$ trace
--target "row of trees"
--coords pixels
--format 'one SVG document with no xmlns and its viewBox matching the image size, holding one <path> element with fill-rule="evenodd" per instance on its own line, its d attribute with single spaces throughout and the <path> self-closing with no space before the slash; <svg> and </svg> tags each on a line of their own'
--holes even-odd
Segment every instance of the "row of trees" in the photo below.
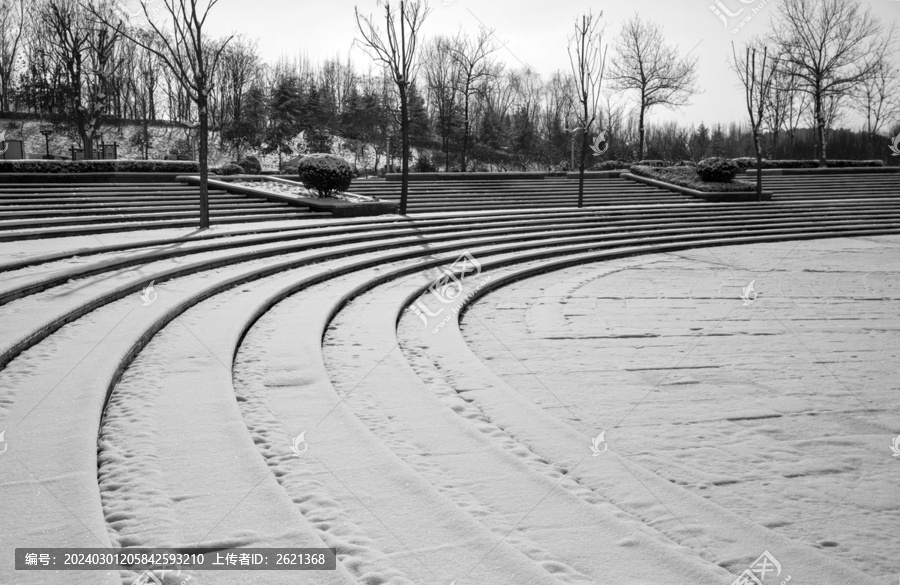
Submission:
<svg viewBox="0 0 900 585">
<path fill-rule="evenodd" d="M 787 129 L 792 136 L 803 116 L 811 118 L 816 140 L 816 157 L 824 166 L 831 131 L 847 108 L 853 108 L 865 118 L 867 135 L 870 145 L 887 122 L 900 114 L 900 81 L 896 64 L 895 26 L 885 29 L 882 23 L 858 1 L 830 0 L 785 0 L 779 7 L 779 17 L 769 34 L 752 40 L 740 51 L 733 47 L 732 66 L 745 90 L 745 100 L 757 159 L 762 159 L 763 131 L 767 129 L 775 145 L 781 129 Z"/>
<path fill-rule="evenodd" d="M 114 0 L 0 0 L 0 110 L 64 116 L 87 151 L 91 148 L 90 134 L 103 117 L 143 121 L 170 120 L 192 126 L 199 124 L 199 113 L 190 93 L 160 60 L 161 38 L 152 31 L 116 18 Z M 529 168 L 567 161 L 572 129 L 586 126 L 581 87 L 571 66 L 544 78 L 528 68 L 513 69 L 500 62 L 493 31 L 483 30 L 418 40 L 407 83 L 411 142 L 415 147 L 439 150 L 444 170 L 480 168 Z M 238 157 L 250 149 L 292 155 L 294 136 L 305 129 L 309 148 L 326 148 L 330 136 L 341 136 L 375 148 L 379 154 L 398 150 L 401 100 L 394 81 L 379 68 L 358 72 L 349 60 L 331 59 L 317 65 L 303 59 L 264 63 L 253 41 L 239 36 L 226 45 L 217 67 L 210 71 L 206 106 L 209 125 Z M 819 133 L 819 158 L 825 155 L 831 131 L 859 113 L 871 138 L 890 130 L 900 108 L 900 89 L 890 34 L 857 2 L 790 0 L 778 6 L 777 28 L 756 46 L 768 46 L 768 67 L 776 77 L 760 131 L 768 137 L 762 150 L 769 156 L 788 156 L 800 129 L 814 127 Z M 595 120 L 590 130 L 608 129 L 612 151 L 619 157 L 641 159 L 663 146 L 650 144 L 647 118 L 658 106 L 677 107 L 687 104 L 697 90 L 696 62 L 667 43 L 661 27 L 635 16 L 604 44 L 606 72 L 593 93 L 587 117 Z M 601 35 L 600 17 L 593 17 L 593 37 Z M 99 12 L 111 26 L 100 26 L 90 12 Z M 207 39 L 206 51 L 224 44 Z M 180 16 L 181 0 L 171 3 Z M 149 133 L 140 145 L 149 150 Z M 428 14 L 423 4 L 419 19 Z"/>
<path fill-rule="evenodd" d="M 352 143 L 360 155 L 369 148 L 390 159 L 412 146 L 441 153 L 436 163 L 448 170 L 545 168 L 568 161 L 570 148 L 585 162 L 589 136 L 603 131 L 609 139 L 604 159 L 692 158 L 708 153 L 749 154 L 757 137 L 762 156 L 810 156 L 809 140 L 814 140 L 815 156 L 824 161 L 827 152 L 845 157 L 875 155 L 883 150 L 874 146 L 900 112 L 900 94 L 893 29 L 885 29 L 858 0 L 786 0 L 778 5 L 771 32 L 735 53 L 733 67 L 747 83 L 747 63 L 765 50 L 765 64 L 749 77 L 768 80 L 750 122 L 711 130 L 647 122 L 658 107 L 679 108 L 698 92 L 697 61 L 666 41 L 662 27 L 636 15 L 613 34 L 603 31 L 602 14 L 579 17 L 569 43 L 570 65 L 544 78 L 528 67 L 514 68 L 502 64 L 493 30 L 422 38 L 421 25 L 430 12 L 425 1 L 382 3 L 377 18 L 357 13 L 358 44 L 373 57 L 373 68 L 360 72 L 349 59 L 333 58 L 316 65 L 305 59 L 267 63 L 260 58 L 255 42 L 244 37 L 213 39 L 203 31 L 207 16 L 218 0 L 164 0 L 146 4 L 139 20 L 123 18 L 116 0 L 0 0 L 0 109 L 63 119 L 89 155 L 102 120 L 138 120 L 146 131 L 136 139 L 147 153 L 150 147 L 149 123 L 164 119 L 199 131 L 201 144 L 210 131 L 239 157 L 252 150 L 290 158 L 299 152 L 296 137 L 302 131 L 308 150 L 328 151 L 335 135 Z M 836 131 L 855 111 L 865 122 L 860 132 Z"/>
</svg>

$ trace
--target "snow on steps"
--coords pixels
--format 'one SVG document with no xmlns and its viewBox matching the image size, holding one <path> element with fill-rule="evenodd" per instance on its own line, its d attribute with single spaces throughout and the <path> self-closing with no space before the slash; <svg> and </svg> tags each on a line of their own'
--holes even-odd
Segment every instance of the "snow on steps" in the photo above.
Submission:
<svg viewBox="0 0 900 585">
<path fill-rule="evenodd" d="M 6 364 L 18 354 L 33 346 L 64 325 L 104 304 L 141 291 L 148 282 L 164 280 L 245 262 L 251 257 L 260 262 L 273 255 L 298 254 L 298 257 L 258 269 L 247 275 L 234 277 L 230 285 L 276 272 L 300 264 L 315 262 L 339 255 L 407 246 L 413 247 L 383 259 L 407 257 L 421 253 L 414 244 L 421 240 L 416 235 L 376 244 L 366 243 L 338 247 L 316 254 L 303 254 L 304 244 L 278 245 L 270 244 L 268 249 L 233 252 L 230 259 L 227 252 L 209 252 L 206 259 L 202 254 L 183 264 L 172 258 L 141 266 L 127 274 L 115 274 L 118 286 L 109 291 L 110 277 L 99 275 L 80 280 L 21 299 L 16 303 L 0 306 L 0 321 L 6 330 L 14 333 L 0 342 L 0 365 Z M 570 246 L 570 251 L 631 244 L 640 236 L 647 243 L 675 240 L 688 242 L 709 237 L 716 233 L 720 237 L 738 236 L 747 232 L 719 228 L 713 224 L 678 230 L 678 234 L 658 235 L 664 231 L 641 234 L 626 234 L 598 238 L 598 233 L 607 230 L 586 230 L 587 234 L 562 237 L 556 233 L 549 234 L 556 246 Z M 525 236 L 506 236 L 461 239 L 431 238 L 436 242 L 444 241 L 448 243 L 421 245 L 422 249 L 436 252 L 487 244 L 523 250 L 545 246 L 546 234 L 538 233 Z M 754 230 L 757 234 L 782 234 L 785 238 L 795 234 L 808 234 L 835 229 L 850 230 L 867 226 L 867 233 L 889 233 L 900 226 L 897 221 L 888 219 L 883 222 L 873 222 L 868 225 L 831 225 L 826 222 L 810 222 L 801 227 Z M 52 300 L 53 313 L 47 309 L 47 300 Z"/>
<path fill-rule="evenodd" d="M 584 465 L 577 454 L 585 453 L 595 428 L 579 432 L 570 424 L 550 414 L 511 388 L 470 350 L 460 330 L 460 321 L 465 312 L 464 308 L 436 335 L 429 328 L 424 329 L 408 315 L 406 326 L 401 322 L 401 346 L 412 363 L 418 363 L 420 376 L 440 379 L 430 381 L 430 385 L 444 384 L 479 409 L 481 414 L 536 455 L 569 472 L 576 482 L 611 501 L 629 501 L 637 494 L 650 494 L 651 505 L 645 507 L 646 516 L 654 519 L 653 527 L 707 558 L 706 545 L 710 546 L 735 574 L 740 573 L 756 551 L 775 549 L 790 559 L 792 576 L 801 578 L 802 582 L 859 584 L 875 584 L 875 580 L 811 547 L 801 544 L 731 512 L 655 474 L 611 449 L 606 455 L 615 460 L 617 465 Z M 465 305 L 471 306 L 484 296 L 507 285 L 571 263 L 574 258 L 559 262 L 546 262 L 492 270 L 489 262 L 484 262 L 482 275 L 492 275 L 491 281 L 472 295 Z M 425 292 L 421 286 L 409 293 L 401 306 L 406 306 Z M 608 260 L 622 255 L 613 253 L 591 255 L 595 261 Z"/>
<path fill-rule="evenodd" d="M 521 444 L 511 444 L 497 428 L 488 429 L 489 423 L 466 416 L 467 396 L 435 396 L 410 367 L 405 358 L 396 352 L 383 356 L 397 342 L 396 323 L 411 286 L 418 290 L 427 277 L 420 275 L 372 290 L 339 313 L 324 341 L 325 360 L 331 379 L 342 395 L 347 395 L 345 403 L 370 430 L 458 505 L 494 533 L 494 541 L 517 549 L 550 574 L 568 583 L 599 583 L 613 573 L 617 583 L 638 585 L 653 582 L 722 583 L 729 574 L 603 502 L 571 484 L 569 472 L 550 466 L 536 472 L 535 466 L 540 466 Z M 484 582 L 477 574 L 479 556 L 452 569 L 447 578 L 466 583 Z M 491 583 L 518 583 L 513 578 Z"/>
<path fill-rule="evenodd" d="M 320 236 L 342 237 L 343 243 L 391 237 L 383 231 L 374 229 L 386 224 L 356 224 L 358 225 L 279 230 L 276 234 L 252 235 L 242 238 L 225 239 L 221 235 L 163 240 L 147 246 L 136 244 L 121 246 L 107 246 L 81 252 L 79 261 L 81 267 L 73 266 L 72 253 L 46 255 L 0 266 L 7 287 L 0 284 L 0 304 L 62 284 L 68 280 L 147 263 L 151 261 L 207 251 L 242 247 L 249 252 L 249 245 L 288 241 L 301 237 Z M 596 220 L 586 213 L 576 216 L 560 216 L 556 219 L 542 215 L 539 219 L 513 220 L 506 218 L 491 218 L 490 222 L 468 222 L 467 229 L 481 229 L 483 234 L 500 233 L 521 233 L 534 230 L 532 226 L 544 226 L 547 231 L 570 230 L 596 225 Z M 701 214 L 646 214 L 604 216 L 603 228 L 609 231 L 641 228 L 649 230 L 695 226 L 687 220 L 701 218 Z M 717 214 L 717 224 L 751 228 L 763 223 L 778 224 L 782 226 L 797 222 L 798 211 L 794 209 L 790 218 L 776 218 L 770 213 L 742 213 L 738 215 Z M 868 213 L 866 209 L 858 206 L 838 212 L 815 209 L 810 210 L 818 219 L 858 221 L 879 219 L 888 214 L 889 210 L 877 209 L 878 213 Z M 400 227 L 399 221 L 388 224 L 397 236 L 404 232 L 424 234 L 448 233 L 454 231 L 452 224 L 448 226 L 442 222 L 411 221 Z M 507 226 L 485 229 L 492 223 L 504 219 Z M 138 247 L 144 247 L 140 254 L 131 252 Z M 90 264 L 84 256 L 92 256 Z M 805 213 L 802 219 L 810 219 Z"/>
<path fill-rule="evenodd" d="M 74 543 L 89 547 L 103 541 L 105 533 L 99 513 L 99 498 L 96 481 L 96 432 L 107 389 L 105 382 L 114 383 L 121 371 L 156 332 L 190 307 L 229 288 L 308 263 L 309 255 L 292 263 L 263 260 L 256 269 L 238 265 L 177 278 L 164 284 L 174 298 L 166 300 L 168 293 L 146 311 L 136 298 L 128 298 L 153 272 L 124 285 L 95 282 L 95 289 L 64 311 L 73 322 L 45 338 L 46 342 L 34 346 L 3 370 L 5 420 L 19 422 L 7 436 L 10 452 L 22 465 L 13 472 L 14 457 L 4 457 L 4 494 L 13 493 L 2 505 L 10 510 L 4 528 L 13 538 L 3 540 L 23 547 L 23 538 L 40 539 L 41 544 Z M 427 244 L 394 255 L 375 251 L 368 260 L 360 261 L 351 256 L 343 275 L 391 260 L 401 260 L 425 255 L 433 267 L 448 262 L 448 257 L 434 257 L 435 250 L 457 250 L 476 241 L 462 240 L 437 248 Z M 482 250 L 486 254 L 537 247 L 532 257 L 552 257 L 602 247 L 595 242 L 540 250 L 541 242 L 533 242 L 531 247 L 513 243 Z M 808 237 L 862 234 L 897 233 L 897 227 L 875 226 L 871 229 L 824 231 L 804 234 Z M 775 232 L 767 239 L 792 239 L 799 235 Z M 684 241 L 676 245 L 688 247 L 703 245 L 703 241 Z M 319 280 L 334 278 L 335 272 L 319 273 Z M 35 497 L 45 506 L 28 507 Z M 749 242 L 767 238 L 746 237 L 739 241 Z M 52 495 L 44 484 L 52 477 Z M 74 517 L 60 511 L 64 508 L 77 513 Z M 809 222 L 807 229 L 823 225 L 818 222 Z M 54 537 L 41 535 L 52 528 Z M 542 245 L 563 243 L 549 239 Z M 94 582 L 103 582 L 98 574 L 93 574 Z M 26 471 L 24 461 L 33 464 Z"/>
</svg>

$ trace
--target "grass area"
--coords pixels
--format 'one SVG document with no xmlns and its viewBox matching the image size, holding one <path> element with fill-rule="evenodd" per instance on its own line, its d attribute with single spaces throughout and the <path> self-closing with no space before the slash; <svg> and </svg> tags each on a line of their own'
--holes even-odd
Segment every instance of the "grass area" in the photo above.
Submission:
<svg viewBox="0 0 900 585">
<path fill-rule="evenodd" d="M 755 185 L 744 181 L 735 180 L 731 182 L 705 182 L 701 180 L 695 168 L 691 166 L 658 168 L 640 165 L 636 165 L 629 168 L 632 174 L 704 192 L 755 192 Z"/>
</svg>

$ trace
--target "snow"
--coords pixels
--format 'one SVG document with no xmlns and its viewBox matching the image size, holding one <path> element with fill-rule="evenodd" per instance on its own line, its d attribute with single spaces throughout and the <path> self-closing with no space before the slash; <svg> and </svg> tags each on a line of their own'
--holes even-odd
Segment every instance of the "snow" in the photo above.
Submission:
<svg viewBox="0 0 900 585">
<path fill-rule="evenodd" d="M 898 354 L 896 277 L 899 267 L 895 236 L 716 248 L 645 257 L 565 270 L 514 284 L 482 300 L 464 320 L 464 337 L 481 362 L 523 399 L 588 434 L 605 430 L 610 450 L 686 491 L 773 532 L 763 543 L 800 582 L 846 582 L 831 572 L 812 578 L 816 563 L 836 563 L 871 577 L 869 582 L 894 583 L 900 568 L 895 552 L 900 540 L 896 527 L 900 514 L 895 487 L 900 475 L 888 445 L 900 430 L 900 405 L 895 374 Z M 626 511 L 639 511 L 643 505 L 628 493 L 609 485 L 614 504 Z M 689 547 L 707 548 L 724 562 L 722 538 L 715 537 Z M 739 294 L 753 278 L 760 297 L 746 308 Z M 786 539 L 800 547 L 781 557 L 777 550 Z M 729 569 L 739 572 L 739 562 L 728 562 Z"/>
<path fill-rule="evenodd" d="M 896 582 L 900 469 L 888 446 L 900 430 L 896 368 L 899 344 L 897 235 L 719 247 L 598 262 L 526 278 L 485 296 L 462 319 L 434 332 L 411 313 L 397 314 L 429 284 L 434 256 L 365 267 L 308 287 L 309 280 L 386 254 L 372 251 L 301 266 L 228 289 L 191 307 L 157 334 L 123 373 L 100 420 L 107 387 L 125 353 L 154 322 L 213 285 L 319 253 L 307 250 L 230 265 L 157 284 L 158 301 L 144 307 L 135 294 L 94 310 L 23 353 L 0 372 L 0 426 L 11 449 L 0 456 L 0 522 L 4 554 L 20 546 L 329 546 L 338 549 L 339 569 L 333 572 L 191 572 L 193 583 L 426 584 L 729 583 L 767 549 L 796 583 L 888 585 Z M 229 251 L 205 251 L 178 261 L 163 260 L 129 271 L 87 277 L 0 307 L 4 346 L 40 323 L 113 289 L 195 262 L 228 258 Z M 130 583 L 134 574 L 13 572 L 2 566 L 0 583 Z M 57 274 L 76 260 L 21 270 L 3 289 Z M 148 233 L 102 235 L 105 243 L 137 243 Z M 45 241 L 38 247 L 13 246 L 21 256 L 59 252 Z M 545 261 L 486 270 L 495 279 Z M 746 306 L 739 295 L 752 279 L 759 296 Z M 290 444 L 302 433 L 309 450 L 297 456 Z M 589 448 L 601 432 L 608 450 L 596 455 Z M 282 243 L 257 245 L 258 250 L 277 250 Z M 490 259 L 515 258 L 521 252 L 505 252 Z M 76 238 L 60 244 L 93 245 Z"/>
</svg>

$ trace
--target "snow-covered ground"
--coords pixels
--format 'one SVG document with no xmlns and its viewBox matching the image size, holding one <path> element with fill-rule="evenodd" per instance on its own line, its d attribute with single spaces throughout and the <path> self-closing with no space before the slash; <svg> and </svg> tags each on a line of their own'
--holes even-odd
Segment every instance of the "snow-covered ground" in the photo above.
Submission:
<svg viewBox="0 0 900 585">
<path fill-rule="evenodd" d="M 900 432 L 900 383 L 897 378 L 900 352 L 900 237 L 871 237 L 704 249 L 573 268 L 517 283 L 483 299 L 464 319 L 464 337 L 479 359 L 524 397 L 589 436 L 605 431 L 606 456 L 613 453 L 722 508 L 807 548 L 809 555 L 827 557 L 890 585 L 900 578 L 900 458 L 892 457 L 891 442 Z M 605 494 L 613 505 L 658 527 L 670 511 L 677 521 L 665 532 L 714 562 L 721 561 L 725 542 L 677 533 L 697 520 L 675 514 L 677 504 L 647 490 L 633 494 L 612 488 Z M 841 582 L 802 579 L 790 554 L 780 555 L 774 539 L 769 549 L 796 582 Z M 752 280 L 757 297 L 740 298 Z M 658 499 L 660 517 L 644 513 Z"/>
<path fill-rule="evenodd" d="M 364 267 L 356 262 L 381 259 L 381 251 L 301 265 L 229 289 L 193 305 L 157 334 L 125 371 L 100 421 L 104 390 L 90 380 L 111 376 L 118 356 L 157 316 L 203 291 L 207 281 L 235 277 L 275 260 L 258 259 L 164 282 L 152 307 L 127 297 L 91 312 L 17 358 L 0 374 L 0 416 L 28 421 L 13 431 L 13 449 L 0 455 L 0 494 L 2 534 L 27 526 L 20 543 L 3 542 L 4 550 L 46 541 L 54 518 L 60 518 L 60 541 L 91 533 L 99 546 L 328 546 L 337 549 L 340 567 L 334 572 L 192 572 L 190 584 L 441 584 L 730 584 L 767 550 L 780 568 L 762 583 L 893 585 L 900 574 L 900 457 L 892 457 L 891 440 L 900 433 L 898 235 L 722 247 L 634 257 L 574 267 L 515 282 L 477 301 L 458 328 L 455 321 L 435 333 L 410 311 L 395 320 L 408 299 L 434 278 L 418 257 Z M 85 488 L 82 509 L 68 510 L 47 494 L 70 478 L 49 478 L 41 458 L 67 457 L 67 445 L 98 442 L 96 463 L 78 447 L 66 473 L 97 476 L 96 494 Z M 60 311 L 103 282 L 98 276 L 28 300 Z M 18 259 L 55 252 L 48 239 L 37 246 L 9 245 Z M 32 489 L 43 510 L 10 509 L 8 501 L 23 502 Z M 137 242 L 148 235 L 102 235 L 104 244 Z M 514 265 L 485 271 L 495 279 L 522 267 Z M 118 583 L 119 575 L 97 574 L 96 583 Z M 13 582 L 40 583 L 40 573 L 31 573 Z M 290 447 L 301 435 L 307 449 L 295 454 Z M 335 302 L 353 297 L 331 320 Z M 72 573 L 73 583 L 90 583 L 83 573 Z"/>
</svg>

